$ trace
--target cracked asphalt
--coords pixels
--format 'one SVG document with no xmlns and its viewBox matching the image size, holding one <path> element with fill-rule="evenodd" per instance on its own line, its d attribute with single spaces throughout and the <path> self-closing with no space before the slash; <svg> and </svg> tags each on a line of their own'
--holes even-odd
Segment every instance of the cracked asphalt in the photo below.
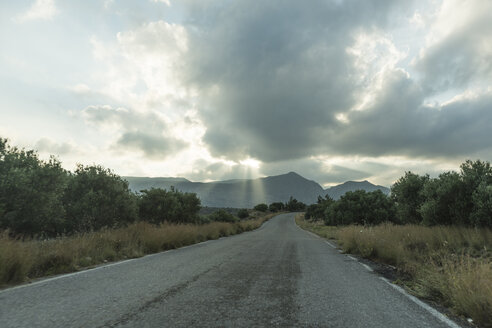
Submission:
<svg viewBox="0 0 492 328">
<path fill-rule="evenodd" d="M 295 225 L 294 214 L 282 214 L 270 220 L 258 230 L 127 261 L 0 291 L 0 327 L 258 327 L 450 327 L 445 323 L 382 280 L 376 273 L 369 271 L 357 262 L 340 253 L 323 240 L 303 231 Z"/>
</svg>

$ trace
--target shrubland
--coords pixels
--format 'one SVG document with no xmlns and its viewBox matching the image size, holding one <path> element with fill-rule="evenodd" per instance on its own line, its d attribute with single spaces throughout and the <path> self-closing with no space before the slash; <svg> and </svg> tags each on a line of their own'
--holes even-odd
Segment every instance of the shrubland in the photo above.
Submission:
<svg viewBox="0 0 492 328">
<path fill-rule="evenodd" d="M 194 193 L 185 193 L 177 190 L 149 189 L 134 193 L 129 188 L 128 182 L 109 170 L 97 165 L 84 166 L 79 164 L 73 173 L 64 169 L 55 157 L 43 161 L 35 151 L 10 146 L 7 140 L 0 138 L 0 285 L 17 283 L 47 275 L 73 271 L 104 262 L 136 257 L 151 253 L 252 230 L 256 228 L 273 215 L 264 213 L 260 215 L 242 211 L 243 221 L 222 209 L 207 216 L 199 216 L 200 200 Z"/>
<path fill-rule="evenodd" d="M 434 178 L 409 172 L 395 182 L 391 188 L 390 196 L 386 196 L 380 191 L 367 192 L 360 190 L 348 192 L 336 201 L 326 196 L 325 198 L 319 197 L 317 203 L 306 207 L 306 219 L 315 221 L 322 220 L 328 225 L 346 225 L 350 224 L 369 225 L 390 222 L 397 224 L 417 224 L 426 226 L 441 225 L 454 225 L 480 228 L 485 227 L 492 228 L 492 169 L 489 162 L 467 160 L 460 167 L 460 172 L 445 172 Z"/>
<path fill-rule="evenodd" d="M 300 226 L 324 237 L 335 239 L 344 252 L 355 254 L 395 267 L 399 278 L 396 282 L 402 284 L 412 293 L 423 298 L 437 302 L 450 308 L 457 314 L 471 318 L 482 327 L 492 327 L 492 169 L 489 162 L 467 160 L 460 167 L 460 172 L 445 172 L 434 178 L 409 172 L 394 183 L 389 197 L 378 191 L 372 192 L 359 191 L 348 192 L 336 201 L 327 197 L 318 199 L 317 204 L 310 205 L 305 212 L 305 218 L 298 217 L 297 221 Z"/>
</svg>

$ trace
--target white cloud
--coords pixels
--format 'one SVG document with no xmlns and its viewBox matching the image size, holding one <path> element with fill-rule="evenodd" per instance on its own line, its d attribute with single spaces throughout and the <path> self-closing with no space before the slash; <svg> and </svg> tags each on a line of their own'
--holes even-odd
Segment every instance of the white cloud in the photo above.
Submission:
<svg viewBox="0 0 492 328">
<path fill-rule="evenodd" d="M 476 88 L 490 85 L 492 81 L 492 63 L 490 59 L 492 55 L 492 41 L 490 36 L 492 32 L 492 1 L 486 0 L 470 0 L 466 1 L 454 0 L 442 1 L 426 35 L 426 45 L 421 49 L 419 57 L 414 64 L 423 76 L 421 83 L 428 93 L 437 94 L 451 90 L 455 92 L 468 88 Z"/>
<path fill-rule="evenodd" d="M 108 105 L 102 106 L 90 106 L 81 111 L 81 115 L 83 119 L 110 135 L 111 141 L 110 149 L 119 152 L 125 152 L 130 151 L 142 153 L 146 158 L 156 160 L 163 159 L 171 155 L 175 155 L 179 152 L 187 148 L 188 144 L 184 141 L 175 137 L 171 130 L 173 130 L 166 122 L 166 118 L 156 113 L 140 113 L 124 108 L 114 108 Z"/>
<path fill-rule="evenodd" d="M 104 3 L 104 7 L 105 9 L 109 9 L 114 3 L 114 0 L 105 0 Z"/>
<path fill-rule="evenodd" d="M 171 1 L 169 0 L 151 0 L 151 2 L 158 3 L 163 3 L 167 5 L 167 6 L 171 6 Z"/>
<path fill-rule="evenodd" d="M 65 155 L 74 152 L 76 147 L 70 142 L 61 142 L 59 143 L 49 138 L 43 137 L 36 142 L 35 146 L 35 150 L 52 155 Z"/>
<path fill-rule="evenodd" d="M 91 93 L 91 89 L 88 85 L 83 83 L 79 83 L 79 84 L 74 85 L 67 88 L 68 90 L 72 91 L 77 94 L 86 94 Z"/>
<path fill-rule="evenodd" d="M 416 11 L 412 17 L 410 18 L 409 22 L 415 26 L 416 27 L 421 29 L 426 27 L 426 23 L 420 12 Z"/>
<path fill-rule="evenodd" d="M 59 11 L 56 6 L 54 0 L 36 0 L 26 12 L 17 16 L 16 16 L 15 20 L 21 23 L 24 22 L 34 20 L 48 20 L 52 19 L 55 15 L 59 13 Z"/>
</svg>

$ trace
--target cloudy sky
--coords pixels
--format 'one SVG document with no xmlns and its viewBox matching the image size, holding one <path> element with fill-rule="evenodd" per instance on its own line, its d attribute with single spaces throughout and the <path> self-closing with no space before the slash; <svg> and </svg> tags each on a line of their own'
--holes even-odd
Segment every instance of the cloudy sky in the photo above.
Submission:
<svg viewBox="0 0 492 328">
<path fill-rule="evenodd" d="M 326 186 L 349 180 L 367 180 L 388 186 L 407 170 L 432 174 L 457 168 L 466 158 L 492 161 L 492 1 L 488 0 L 316 0 L 308 1 L 194 0 L 102 1 L 20 0 L 0 2 L 0 136 L 9 138 L 12 144 L 37 149 L 41 156 L 57 155 L 67 169 L 73 169 L 76 164 L 101 164 L 121 175 L 148 176 L 182 176 L 195 181 L 203 181 L 272 175 L 295 171 Z"/>
</svg>

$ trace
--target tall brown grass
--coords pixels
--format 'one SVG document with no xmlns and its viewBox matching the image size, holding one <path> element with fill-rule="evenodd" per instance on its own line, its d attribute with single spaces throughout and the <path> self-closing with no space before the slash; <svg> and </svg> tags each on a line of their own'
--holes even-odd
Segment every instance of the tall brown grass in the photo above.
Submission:
<svg viewBox="0 0 492 328">
<path fill-rule="evenodd" d="M 482 327 L 492 327 L 492 231 L 488 229 L 479 229 L 451 226 L 445 226 L 427 227 L 415 225 L 400 226 L 389 224 L 383 224 L 371 227 L 356 226 L 334 227 L 327 227 L 322 224 L 309 222 L 299 217 L 296 222 L 303 228 L 336 239 L 343 251 L 395 266 L 398 271 L 400 278 L 398 282 L 402 284 L 412 293 L 420 297 L 437 302 L 450 308 L 457 314 L 471 318 Z"/>
<path fill-rule="evenodd" d="M 157 226 L 142 222 L 136 223 L 123 228 L 106 230 L 47 240 L 20 240 L 9 237 L 7 232 L 0 234 L 0 286 L 16 284 L 32 279 L 50 275 L 71 272 L 107 262 L 139 257 L 148 254 L 176 248 L 204 241 L 240 233 L 258 228 L 264 222 L 275 215 L 271 214 L 266 216 L 234 223 L 217 222 L 201 225 L 179 225 L 165 223 Z"/>
</svg>

